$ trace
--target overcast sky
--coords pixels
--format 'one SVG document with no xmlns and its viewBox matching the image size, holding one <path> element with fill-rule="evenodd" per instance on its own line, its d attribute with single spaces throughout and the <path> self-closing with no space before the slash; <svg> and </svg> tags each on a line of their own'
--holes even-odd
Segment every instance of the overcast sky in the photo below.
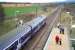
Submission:
<svg viewBox="0 0 75 50">
<path fill-rule="evenodd" d="M 75 0 L 65 0 L 68 2 L 75 2 Z"/>
<path fill-rule="evenodd" d="M 39 3 L 46 2 L 44 3 L 53 2 L 74 2 L 75 0 L 0 0 L 0 2 L 28 2 L 35 3 Z"/>
</svg>

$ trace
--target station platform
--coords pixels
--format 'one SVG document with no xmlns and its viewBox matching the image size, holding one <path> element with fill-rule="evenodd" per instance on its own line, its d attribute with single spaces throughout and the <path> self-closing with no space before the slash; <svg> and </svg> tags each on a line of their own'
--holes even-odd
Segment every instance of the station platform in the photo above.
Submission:
<svg viewBox="0 0 75 50">
<path fill-rule="evenodd" d="M 68 32 L 66 28 L 64 28 L 64 34 L 60 34 L 60 29 L 58 28 L 53 28 L 51 33 L 50 34 L 48 39 L 43 49 L 44 50 L 70 50 L 70 43 L 68 35 Z M 56 45 L 55 36 L 57 35 L 62 39 L 61 42 L 62 44 L 61 45 L 57 44 Z"/>
</svg>

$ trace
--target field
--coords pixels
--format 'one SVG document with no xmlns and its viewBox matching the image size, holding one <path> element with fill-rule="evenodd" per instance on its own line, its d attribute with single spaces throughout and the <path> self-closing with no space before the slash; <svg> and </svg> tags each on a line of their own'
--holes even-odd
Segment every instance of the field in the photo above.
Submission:
<svg viewBox="0 0 75 50">
<path fill-rule="evenodd" d="M 25 13 L 25 14 L 33 12 L 36 12 L 36 7 L 37 9 L 41 8 L 36 6 L 32 6 L 30 7 L 8 7 L 4 8 L 4 12 L 6 16 L 16 16 L 16 15 Z"/>
</svg>

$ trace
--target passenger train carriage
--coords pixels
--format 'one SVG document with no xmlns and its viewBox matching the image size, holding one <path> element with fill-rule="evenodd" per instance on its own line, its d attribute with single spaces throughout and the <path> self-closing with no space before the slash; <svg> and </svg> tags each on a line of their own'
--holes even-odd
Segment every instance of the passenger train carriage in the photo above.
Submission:
<svg viewBox="0 0 75 50">
<path fill-rule="evenodd" d="M 4 35 L 0 38 L 0 50 L 19 50 L 23 44 L 25 44 L 32 36 L 34 36 L 34 34 L 36 34 L 36 33 L 40 28 L 46 24 L 46 16 L 38 16 L 38 17 L 26 23 L 24 25 L 20 26 L 12 31 L 10 32 L 5 35 Z M 8 36 L 10 33 L 12 33 L 12 35 Z M 13 35 L 14 34 L 14 35 Z"/>
</svg>

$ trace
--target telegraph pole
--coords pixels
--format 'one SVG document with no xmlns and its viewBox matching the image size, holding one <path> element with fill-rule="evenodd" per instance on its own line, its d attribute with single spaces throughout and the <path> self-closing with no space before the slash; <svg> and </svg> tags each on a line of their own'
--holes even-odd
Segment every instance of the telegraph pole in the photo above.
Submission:
<svg viewBox="0 0 75 50">
<path fill-rule="evenodd" d="M 37 16 L 37 6 L 36 8 L 36 18 Z"/>
</svg>

